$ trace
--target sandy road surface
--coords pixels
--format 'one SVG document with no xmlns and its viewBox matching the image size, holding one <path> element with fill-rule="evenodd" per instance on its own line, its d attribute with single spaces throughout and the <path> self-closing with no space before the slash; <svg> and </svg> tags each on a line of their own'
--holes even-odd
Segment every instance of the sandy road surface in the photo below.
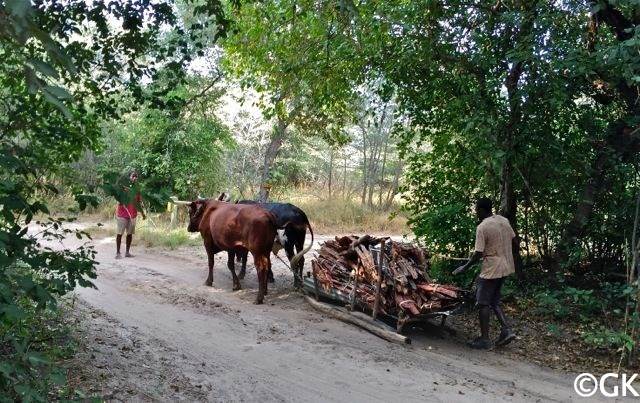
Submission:
<svg viewBox="0 0 640 403">
<path fill-rule="evenodd" d="M 134 258 L 114 259 L 114 239 L 107 238 L 94 241 L 99 260 L 97 290 L 78 289 L 74 315 L 78 319 L 86 347 L 72 364 L 72 379 L 77 385 L 110 401 L 287 402 L 396 402 L 569 401 L 582 399 L 573 391 L 574 375 L 510 359 L 500 350 L 481 352 L 464 347 L 465 334 L 451 335 L 434 327 L 409 329 L 412 345 L 392 344 L 365 331 L 317 312 L 293 288 L 292 274 L 279 260 L 274 259 L 275 283 L 270 284 L 264 305 L 253 305 L 257 289 L 257 279 L 251 263 L 241 291 L 231 292 L 231 278 L 221 253 L 215 262 L 213 287 L 203 286 L 206 275 L 206 256 L 202 247 L 185 247 L 175 250 L 133 248 Z M 311 252 L 307 257 L 306 268 L 310 267 Z"/>
</svg>

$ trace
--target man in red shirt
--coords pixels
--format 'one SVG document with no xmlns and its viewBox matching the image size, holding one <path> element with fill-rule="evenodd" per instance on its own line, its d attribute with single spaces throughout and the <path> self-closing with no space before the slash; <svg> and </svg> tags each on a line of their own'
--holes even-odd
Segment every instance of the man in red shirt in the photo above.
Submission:
<svg viewBox="0 0 640 403">
<path fill-rule="evenodd" d="M 125 244 L 126 246 L 125 257 L 134 257 L 130 253 L 130 249 L 132 241 L 132 236 L 135 232 L 137 213 L 136 203 L 132 201 L 126 206 L 122 203 L 118 203 L 116 211 L 116 250 L 117 248 L 116 260 L 121 258 L 121 243 L 123 232 L 127 232 Z M 129 174 L 129 178 L 132 184 L 135 184 L 138 178 L 137 172 L 133 171 Z M 142 200 L 140 195 L 135 195 L 135 199 L 138 205 L 141 206 Z M 146 216 L 143 210 L 141 210 L 142 219 L 146 219 Z"/>
</svg>

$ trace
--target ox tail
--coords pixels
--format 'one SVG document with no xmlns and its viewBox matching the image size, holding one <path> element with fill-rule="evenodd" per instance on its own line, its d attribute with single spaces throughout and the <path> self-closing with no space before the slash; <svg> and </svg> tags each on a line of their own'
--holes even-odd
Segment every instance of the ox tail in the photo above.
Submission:
<svg viewBox="0 0 640 403">
<path fill-rule="evenodd" d="M 311 235 L 311 242 L 308 247 L 304 248 L 303 250 L 298 253 L 291 259 L 290 264 L 291 269 L 295 268 L 300 260 L 304 255 L 305 254 L 310 251 L 313 245 L 314 241 L 314 235 L 310 224 L 307 224 L 308 227 Z"/>
</svg>

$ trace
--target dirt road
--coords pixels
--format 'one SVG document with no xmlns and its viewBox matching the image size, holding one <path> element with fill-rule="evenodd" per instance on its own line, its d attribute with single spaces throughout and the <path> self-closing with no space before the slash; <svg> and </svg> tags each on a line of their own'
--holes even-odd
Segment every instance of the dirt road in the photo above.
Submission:
<svg viewBox="0 0 640 403">
<path fill-rule="evenodd" d="M 250 266 L 241 291 L 231 292 L 231 278 L 222 255 L 218 256 L 214 270 L 214 287 L 205 287 L 206 257 L 203 247 L 185 247 L 175 250 L 134 248 L 135 257 L 115 260 L 113 238 L 94 240 L 99 260 L 97 290 L 78 289 L 75 310 L 86 346 L 71 366 L 72 382 L 111 401 L 204 402 L 400 402 L 563 401 L 579 399 L 573 389 L 574 374 L 565 373 L 510 359 L 501 351 L 475 351 L 465 347 L 463 341 L 471 335 L 459 334 L 452 336 L 433 327 L 409 329 L 412 345 L 392 344 L 363 330 L 317 312 L 307 304 L 300 293 L 294 292 L 291 272 L 279 260 L 274 259 L 275 283 L 270 284 L 264 306 L 252 304 L 258 288 L 255 270 Z M 306 268 L 310 268 L 311 252 L 307 257 Z"/>
</svg>

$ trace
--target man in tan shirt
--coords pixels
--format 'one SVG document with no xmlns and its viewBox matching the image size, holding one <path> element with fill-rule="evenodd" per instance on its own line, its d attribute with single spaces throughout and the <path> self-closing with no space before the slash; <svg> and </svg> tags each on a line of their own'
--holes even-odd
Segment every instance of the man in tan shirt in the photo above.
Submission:
<svg viewBox="0 0 640 403">
<path fill-rule="evenodd" d="M 475 251 L 468 262 L 454 270 L 452 274 L 456 275 L 466 270 L 481 259 L 483 260 L 479 278 L 476 298 L 479 306 L 479 319 L 481 335 L 467 343 L 469 347 L 480 349 L 488 349 L 492 346 L 489 337 L 489 321 L 492 309 L 501 325 L 501 333 L 495 344 L 499 346 L 505 345 L 513 340 L 515 336 L 508 324 L 500 303 L 501 288 L 506 277 L 515 271 L 512 248 L 516 243 L 516 236 L 508 220 L 504 217 L 492 214 L 492 204 L 489 198 L 479 198 L 476 203 L 476 214 L 481 221 L 476 230 Z"/>
</svg>

